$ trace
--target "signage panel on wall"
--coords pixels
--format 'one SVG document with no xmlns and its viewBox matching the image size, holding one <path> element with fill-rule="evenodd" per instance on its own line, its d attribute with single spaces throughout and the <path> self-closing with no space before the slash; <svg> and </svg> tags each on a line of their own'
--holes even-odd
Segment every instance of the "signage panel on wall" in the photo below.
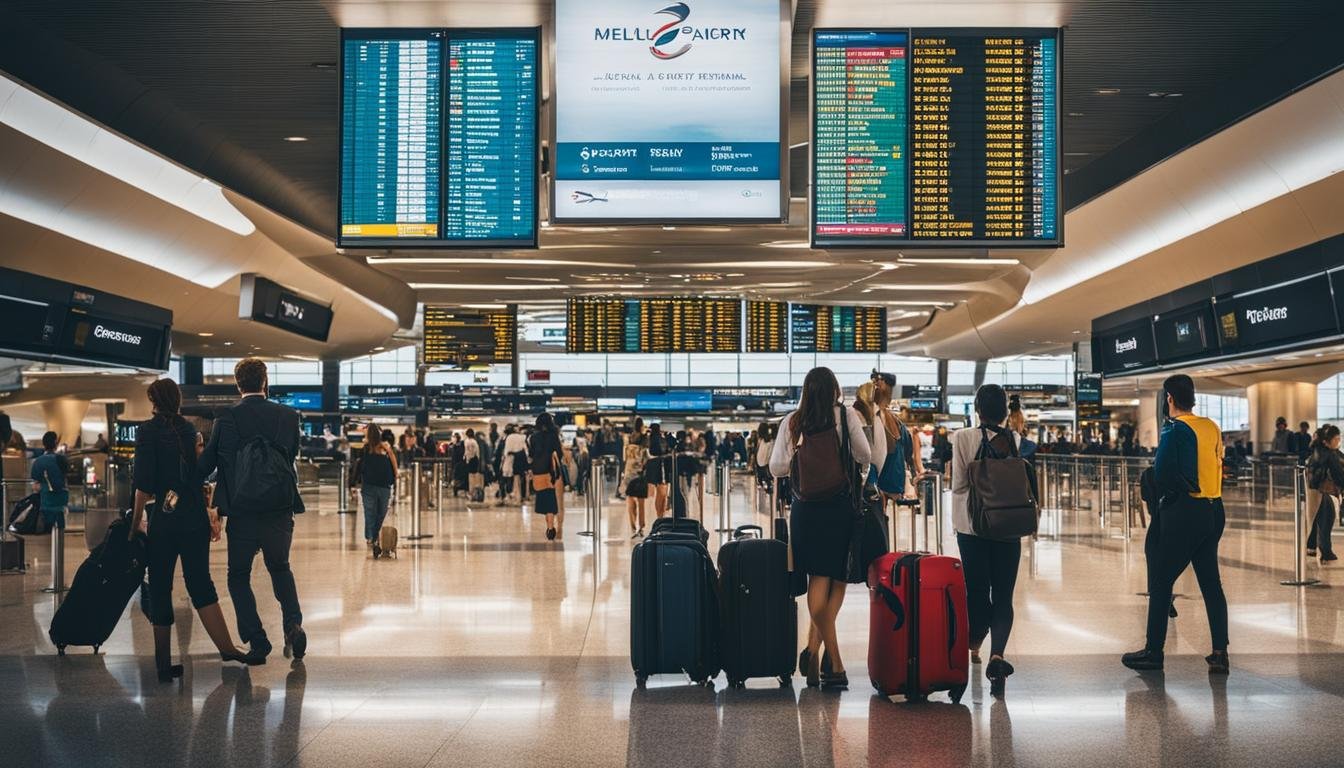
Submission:
<svg viewBox="0 0 1344 768">
<path fill-rule="evenodd" d="M 641 221 L 658 222 L 708 220 L 779 221 L 785 211 L 782 132 L 783 4 L 778 0 L 660 0 L 557 0 L 555 61 L 556 143 L 552 214 L 555 221 Z"/>
<path fill-rule="evenodd" d="M 1220 338 L 1224 349 L 1244 350 L 1270 346 L 1319 335 L 1328 335 L 1338 332 L 1339 326 L 1335 314 L 1329 310 L 1333 305 L 1329 277 L 1324 273 L 1271 287 L 1244 293 L 1216 301 L 1215 308 Z"/>
<path fill-rule="evenodd" d="M 249 273 L 241 276 L 239 308 L 239 318 L 252 320 L 322 342 L 327 341 L 333 317 L 330 306 L 309 299 L 264 277 Z"/>
<path fill-rule="evenodd" d="M 1151 321 L 1146 320 L 1101 336 L 1098 340 L 1102 371 L 1106 373 L 1118 373 L 1145 368 L 1155 365 L 1157 361 Z"/>
<path fill-rule="evenodd" d="M 978 246 L 1056 247 L 1062 243 L 1059 184 L 1059 31 L 1054 29 L 816 29 L 813 38 L 813 125 L 812 242 L 815 247 Z"/>
<path fill-rule="evenodd" d="M 342 29 L 341 144 L 338 244 L 344 247 L 532 247 L 536 246 L 538 202 L 539 29 Z"/>
<path fill-rule="evenodd" d="M 1218 337 L 1215 330 L 1212 304 L 1206 300 L 1194 306 L 1156 316 L 1153 321 L 1157 359 L 1163 363 L 1173 362 L 1218 353 Z"/>
</svg>

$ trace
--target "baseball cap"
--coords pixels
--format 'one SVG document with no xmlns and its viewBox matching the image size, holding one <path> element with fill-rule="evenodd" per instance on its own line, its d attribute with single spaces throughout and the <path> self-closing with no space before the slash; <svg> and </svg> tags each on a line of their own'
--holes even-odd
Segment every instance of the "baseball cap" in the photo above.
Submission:
<svg viewBox="0 0 1344 768">
<path fill-rule="evenodd" d="M 876 369 L 873 369 L 870 376 L 870 379 L 875 381 L 880 379 L 886 383 L 889 387 L 894 387 L 896 383 L 896 378 L 894 374 L 880 372 Z"/>
</svg>

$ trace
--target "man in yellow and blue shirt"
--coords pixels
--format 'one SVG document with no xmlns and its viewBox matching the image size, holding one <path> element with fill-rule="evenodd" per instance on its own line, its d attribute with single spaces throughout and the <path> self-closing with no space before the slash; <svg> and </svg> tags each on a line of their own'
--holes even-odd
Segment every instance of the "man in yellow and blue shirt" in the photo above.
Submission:
<svg viewBox="0 0 1344 768">
<path fill-rule="evenodd" d="M 1218 547 L 1226 522 L 1221 496 L 1223 445 L 1220 429 L 1214 421 L 1194 414 L 1195 390 L 1191 377 L 1182 374 L 1169 377 L 1162 386 L 1170 416 L 1162 428 L 1154 465 L 1160 510 L 1158 530 L 1147 533 L 1160 536 L 1151 576 L 1145 649 L 1124 655 L 1123 664 L 1137 670 L 1162 670 L 1171 594 L 1175 582 L 1188 566 L 1193 566 L 1209 619 L 1213 653 L 1205 659 L 1212 673 L 1228 673 L 1228 609 L 1219 574 Z"/>
</svg>

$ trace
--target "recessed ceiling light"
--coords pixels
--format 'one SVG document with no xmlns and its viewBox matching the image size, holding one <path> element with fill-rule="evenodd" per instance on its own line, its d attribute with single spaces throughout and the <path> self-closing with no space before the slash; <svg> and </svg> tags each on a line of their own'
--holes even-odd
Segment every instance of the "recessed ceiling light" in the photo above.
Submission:
<svg viewBox="0 0 1344 768">
<path fill-rule="evenodd" d="M 386 348 L 382 346 L 373 347 L 374 351 L 382 351 Z"/>
<path fill-rule="evenodd" d="M 1121 89 L 1112 87 L 1105 88 L 1099 88 L 1094 92 L 1098 95 L 1117 95 L 1121 93 Z"/>
<path fill-rule="evenodd" d="M 820 268 L 833 266 L 831 262 L 802 260 L 761 260 L 757 261 L 740 261 L 706 262 L 683 265 L 689 267 L 711 269 L 717 268 L 728 269 L 797 269 Z"/>
<path fill-rule="evenodd" d="M 308 141 L 308 138 L 304 136 L 287 136 L 282 139 L 287 142 L 304 142 Z"/>
<path fill-rule="evenodd" d="M 928 257 L 907 257 L 901 256 L 899 261 L 903 264 L 956 265 L 973 266 L 993 265 L 998 266 L 1008 266 L 1019 265 L 1020 261 L 1015 258 L 950 258 Z"/>
<path fill-rule="evenodd" d="M 544 284 L 540 285 L 522 284 L 472 284 L 450 283 L 424 283 L 414 282 L 409 284 L 409 287 L 415 290 L 451 290 L 474 291 L 508 291 L 565 289 L 571 286 L 559 284 Z"/>
<path fill-rule="evenodd" d="M 199 332 L 197 335 L 201 337 L 212 337 L 214 334 L 211 332 Z"/>
<path fill-rule="evenodd" d="M 1074 335 L 1078 335 L 1082 333 L 1082 331 L 1080 330 L 1075 330 L 1071 332 Z"/>
<path fill-rule="evenodd" d="M 231 341 L 223 341 L 223 346 L 231 346 L 235 343 Z"/>
<path fill-rule="evenodd" d="M 660 254 L 663 252 L 660 250 L 655 250 L 651 252 L 655 255 Z"/>
</svg>

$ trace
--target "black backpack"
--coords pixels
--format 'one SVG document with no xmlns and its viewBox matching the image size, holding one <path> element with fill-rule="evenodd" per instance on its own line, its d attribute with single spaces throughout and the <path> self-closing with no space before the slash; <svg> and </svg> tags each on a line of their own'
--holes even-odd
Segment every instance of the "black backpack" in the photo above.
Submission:
<svg viewBox="0 0 1344 768">
<path fill-rule="evenodd" d="M 239 411 L 235 409 L 234 416 L 239 435 L 240 444 L 235 455 L 234 475 L 230 480 L 230 509 L 264 515 L 288 513 L 294 510 L 298 494 L 295 467 L 278 442 L 279 434 L 273 440 L 242 422 Z"/>
</svg>

